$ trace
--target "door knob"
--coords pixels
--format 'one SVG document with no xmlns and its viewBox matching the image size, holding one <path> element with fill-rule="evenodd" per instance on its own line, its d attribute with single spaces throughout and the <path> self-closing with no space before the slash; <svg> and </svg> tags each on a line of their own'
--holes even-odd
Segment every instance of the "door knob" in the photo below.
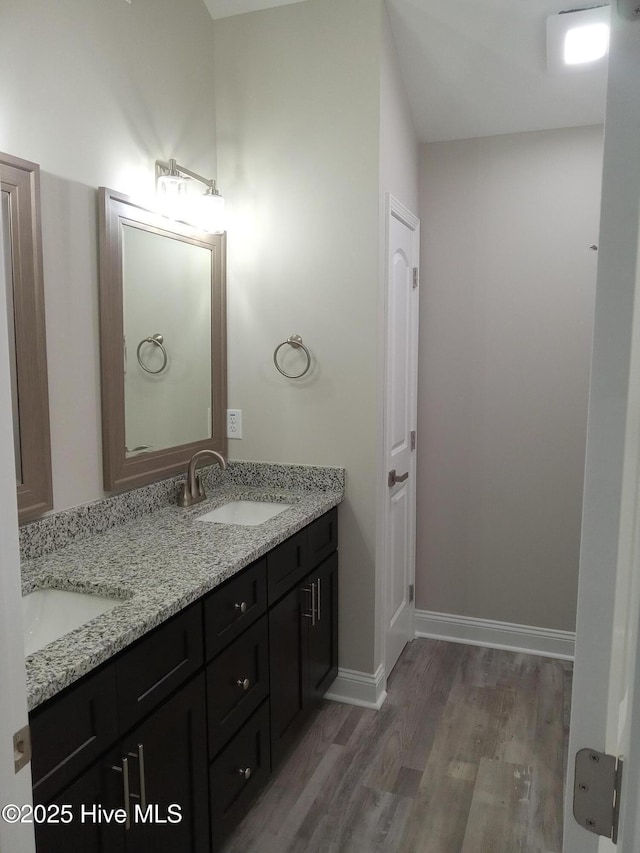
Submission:
<svg viewBox="0 0 640 853">
<path fill-rule="evenodd" d="M 391 489 L 396 483 L 403 482 L 407 480 L 409 476 L 409 471 L 402 475 L 397 475 L 396 470 L 392 469 L 388 475 L 388 485 Z"/>
</svg>

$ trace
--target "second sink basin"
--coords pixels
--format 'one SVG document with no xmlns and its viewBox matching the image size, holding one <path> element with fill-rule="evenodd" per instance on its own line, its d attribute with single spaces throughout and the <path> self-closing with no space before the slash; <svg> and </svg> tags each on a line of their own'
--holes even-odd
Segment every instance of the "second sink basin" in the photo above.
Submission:
<svg viewBox="0 0 640 853">
<path fill-rule="evenodd" d="M 35 590 L 22 598 L 25 657 L 39 650 L 45 646 L 120 604 L 122 599 L 108 598 L 104 596 L 47 588 Z"/>
<path fill-rule="evenodd" d="M 279 503 L 275 502 L 241 500 L 231 502 L 215 509 L 197 518 L 196 521 L 233 524 L 247 526 L 257 526 L 290 508 L 290 504 Z"/>
</svg>

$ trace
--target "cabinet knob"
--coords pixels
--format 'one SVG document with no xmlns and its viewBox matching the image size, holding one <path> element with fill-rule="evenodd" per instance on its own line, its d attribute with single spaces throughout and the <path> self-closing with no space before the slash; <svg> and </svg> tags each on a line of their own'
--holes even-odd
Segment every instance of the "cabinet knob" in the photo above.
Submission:
<svg viewBox="0 0 640 853">
<path fill-rule="evenodd" d="M 240 603 L 235 603 L 234 607 L 236 611 L 240 611 L 240 614 L 244 614 L 246 612 L 247 608 L 247 604 L 244 600 Z"/>
<path fill-rule="evenodd" d="M 240 679 L 236 681 L 237 686 L 245 691 L 249 690 L 250 684 L 250 679 L 246 678 L 242 680 Z"/>
<path fill-rule="evenodd" d="M 248 767 L 243 769 L 242 768 L 238 770 L 239 775 L 245 780 L 247 780 L 251 777 L 252 773 L 252 769 Z"/>
</svg>

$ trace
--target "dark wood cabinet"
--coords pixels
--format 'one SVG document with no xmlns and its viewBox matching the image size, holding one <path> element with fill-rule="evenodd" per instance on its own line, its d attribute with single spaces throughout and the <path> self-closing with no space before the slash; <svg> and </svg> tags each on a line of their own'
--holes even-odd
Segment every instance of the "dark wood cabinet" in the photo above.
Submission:
<svg viewBox="0 0 640 853">
<path fill-rule="evenodd" d="M 268 629 L 266 615 L 249 629 L 207 666 L 207 696 L 209 743 L 209 754 L 213 758 L 269 694 L 269 680 Z"/>
<path fill-rule="evenodd" d="M 338 593 L 337 512 L 334 508 L 231 579 L 154 630 L 32 714 L 34 802 L 58 813 L 61 821 L 36 824 L 36 853 L 176 853 L 209 853 L 218 849 L 225 835 L 237 824 L 337 674 L 337 615 Z"/>
<path fill-rule="evenodd" d="M 308 527 L 307 554 L 326 558 L 309 573 L 309 561 L 306 567 L 308 573 L 286 593 L 269 611 L 270 662 L 271 752 L 272 768 L 277 765 L 304 725 L 309 715 L 337 675 L 338 647 L 338 555 L 335 549 L 337 542 L 337 514 L 334 509 Z"/>
<path fill-rule="evenodd" d="M 316 583 L 316 615 L 315 624 L 307 622 L 308 632 L 308 700 L 313 706 L 320 701 L 336 677 L 338 670 L 338 555 L 335 551 L 310 576 L 309 585 Z"/>
<path fill-rule="evenodd" d="M 209 837 L 204 676 L 200 674 L 154 712 L 135 730 L 46 805 L 53 812 L 52 805 L 71 806 L 72 821 L 68 823 L 44 823 L 37 826 L 36 843 L 38 853 L 70 853 L 75 850 L 85 853 L 172 853 L 176 850 L 187 850 L 191 853 L 209 853 Z"/>
<path fill-rule="evenodd" d="M 112 768 L 117 765 L 118 757 L 116 753 L 94 764 L 75 781 L 47 805 L 47 821 L 36 824 L 36 853 L 125 853 L 125 826 L 112 819 L 101 818 L 118 807 L 121 802 L 122 780 Z M 65 809 L 70 809 L 71 821 L 66 823 Z M 49 820 L 55 814 L 55 821 Z"/>
<path fill-rule="evenodd" d="M 270 771 L 270 761 L 269 710 L 266 700 L 222 751 L 212 764 L 210 770 L 210 804 L 213 850 L 217 851 L 224 838 L 246 813 L 250 805 L 268 778 Z"/>
<path fill-rule="evenodd" d="M 270 660 L 271 753 L 272 766 L 276 766 L 288 747 L 295 739 L 305 720 L 307 697 L 308 659 L 306 649 L 306 627 L 303 614 L 303 600 L 307 597 L 302 587 L 297 586 L 269 610 Z"/>
<path fill-rule="evenodd" d="M 126 837 L 126 853 L 174 853 L 179 850 L 195 853 L 208 853 L 209 847 L 205 698 L 204 675 L 200 674 L 158 709 L 133 732 L 122 741 L 121 756 L 128 758 L 130 808 L 132 816 L 131 828 Z"/>
</svg>

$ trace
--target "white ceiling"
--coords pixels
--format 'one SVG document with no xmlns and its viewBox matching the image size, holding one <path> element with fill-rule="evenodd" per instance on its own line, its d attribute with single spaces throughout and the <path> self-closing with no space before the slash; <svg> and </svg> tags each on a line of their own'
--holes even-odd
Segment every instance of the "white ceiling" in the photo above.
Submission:
<svg viewBox="0 0 640 853">
<path fill-rule="evenodd" d="M 437 141 L 603 123 L 607 69 L 581 70 L 566 74 L 550 74 L 546 68 L 546 18 L 563 10 L 601 4 L 603 0 L 511 0 L 386 0 L 397 50 L 419 138 L 424 142 Z M 204 0 L 213 18 L 218 18 L 298 2 L 302 0 Z"/>
<path fill-rule="evenodd" d="M 303 0 L 204 0 L 205 3 L 213 19 L 228 17 L 235 15 L 305 1 Z"/>
<path fill-rule="evenodd" d="M 579 70 L 563 74 L 549 74 L 546 69 L 546 18 L 563 10 L 597 4 L 600 0 L 589 2 L 565 0 L 387 0 L 393 33 L 420 141 L 437 141 L 527 131 L 603 123 L 606 85 L 606 66 L 596 70 Z"/>
</svg>

